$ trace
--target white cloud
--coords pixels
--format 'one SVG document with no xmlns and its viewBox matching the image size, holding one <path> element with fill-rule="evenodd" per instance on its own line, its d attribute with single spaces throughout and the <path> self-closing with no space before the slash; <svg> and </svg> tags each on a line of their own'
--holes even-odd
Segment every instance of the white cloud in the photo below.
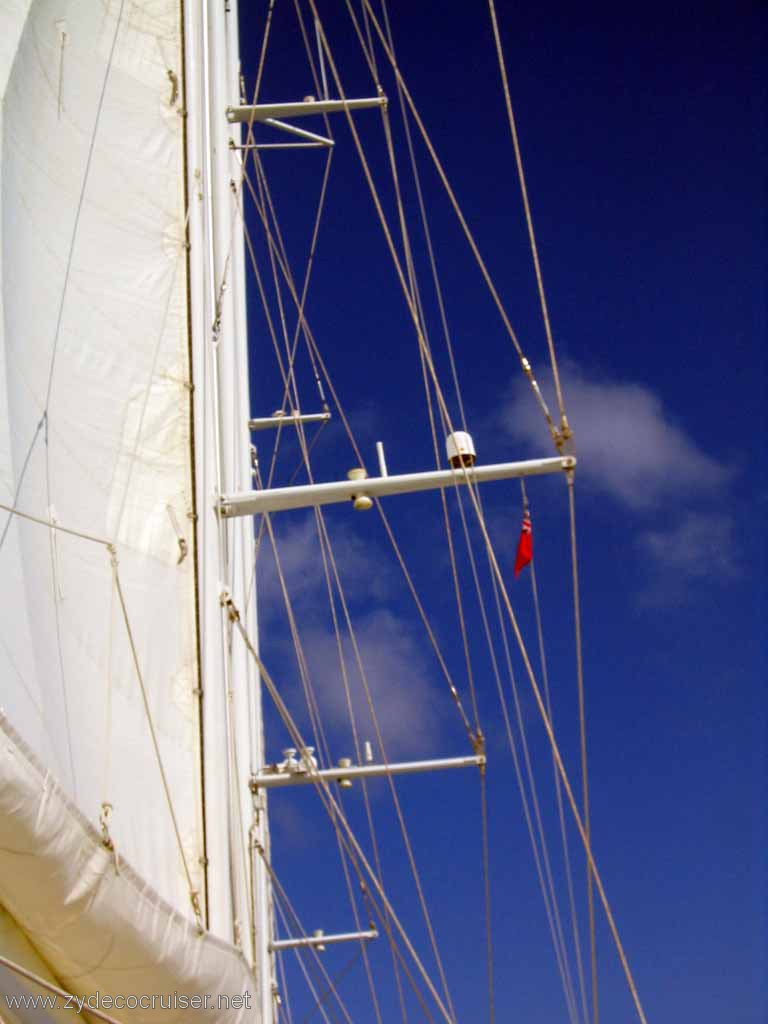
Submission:
<svg viewBox="0 0 768 1024">
<path fill-rule="evenodd" d="M 728 468 L 706 453 L 670 417 L 658 396 L 645 385 L 603 377 L 588 377 L 567 363 L 560 372 L 569 421 L 574 431 L 579 477 L 631 507 L 640 509 L 653 507 L 665 498 L 710 491 L 722 485 L 730 475 Z M 528 382 L 521 378 L 513 384 L 511 396 L 502 411 L 502 424 L 515 439 L 527 443 L 536 453 L 548 450 L 551 444 L 544 420 L 531 394 Z M 543 387 L 551 410 L 556 408 L 550 388 Z"/>
<path fill-rule="evenodd" d="M 319 538 L 314 515 L 308 515 L 278 527 L 276 516 L 272 519 L 280 565 L 290 599 L 296 607 L 326 612 L 328 608 L 327 588 Z M 363 599 L 384 600 L 392 587 L 388 564 L 376 546 L 363 540 L 348 527 L 326 521 L 334 556 L 345 595 L 351 603 Z M 284 616 L 284 600 L 270 539 L 265 531 L 258 559 L 259 606 L 263 616 Z"/>
<path fill-rule="evenodd" d="M 426 755 L 439 735 L 444 706 L 434 688 L 429 665 L 420 645 L 402 618 L 379 608 L 355 624 L 355 634 L 371 698 L 388 756 Z M 305 633 L 303 644 L 324 720 L 335 734 L 346 739 L 353 755 L 348 709 L 335 636 L 328 631 L 316 629 Z M 345 636 L 342 648 L 348 675 L 351 701 L 360 741 L 371 740 L 378 761 L 378 752 L 373 721 L 363 683 L 349 638 Z"/>
<path fill-rule="evenodd" d="M 657 563 L 668 571 L 691 579 L 732 577 L 738 574 L 738 566 L 735 555 L 735 523 L 732 515 L 722 514 L 688 513 L 677 526 L 669 528 L 664 527 L 642 533 L 639 539 L 640 545 Z"/>
<path fill-rule="evenodd" d="M 383 606 L 396 590 L 389 562 L 377 546 L 361 539 L 351 528 L 333 523 L 331 539 L 345 595 L 351 609 L 355 633 L 372 701 L 389 756 L 422 755 L 438 736 L 444 706 L 434 688 L 433 668 L 410 621 Z M 313 516 L 281 525 L 277 543 L 281 566 L 298 624 L 302 646 L 325 728 L 329 731 L 340 756 L 354 755 L 348 712 L 336 638 L 333 632 L 320 547 Z M 262 621 L 269 621 L 269 640 L 276 645 L 275 652 L 282 662 L 292 644 L 285 630 L 278 627 L 277 619 L 285 620 L 284 601 L 269 539 L 265 536 L 259 558 L 259 607 Z M 342 648 L 360 741 L 371 740 L 378 760 L 375 732 L 363 684 L 340 607 L 337 614 L 343 635 Z M 291 687 L 291 703 L 294 708 L 305 702 L 298 680 Z M 292 656 L 286 660 L 291 677 L 296 679 L 296 663 Z"/>
</svg>

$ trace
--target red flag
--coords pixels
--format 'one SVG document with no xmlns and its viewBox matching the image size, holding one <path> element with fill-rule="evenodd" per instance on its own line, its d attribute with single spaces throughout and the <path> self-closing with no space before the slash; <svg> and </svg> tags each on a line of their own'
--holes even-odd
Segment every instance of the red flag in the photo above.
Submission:
<svg viewBox="0 0 768 1024">
<path fill-rule="evenodd" d="M 515 577 L 519 576 L 520 571 L 531 562 L 533 556 L 532 545 L 532 531 L 530 514 L 526 511 L 523 517 L 521 532 L 518 545 L 514 570 Z"/>
</svg>

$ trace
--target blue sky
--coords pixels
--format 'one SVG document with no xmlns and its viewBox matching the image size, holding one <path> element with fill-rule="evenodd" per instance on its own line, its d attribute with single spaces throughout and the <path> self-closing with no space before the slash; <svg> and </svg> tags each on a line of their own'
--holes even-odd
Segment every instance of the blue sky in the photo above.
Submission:
<svg viewBox="0 0 768 1024">
<path fill-rule="evenodd" d="M 765 615 L 765 281 L 764 16 L 748 4 L 643 8 L 642 12 L 541 3 L 533 11 L 497 4 L 568 410 L 579 458 L 577 502 L 594 848 L 649 1021 L 750 1024 L 763 1017 L 765 946 L 765 656 L 760 634 Z M 337 142 L 306 315 L 372 472 L 375 440 L 385 441 L 390 472 L 423 470 L 434 464 L 416 342 L 349 133 L 340 119 L 334 123 Z M 399 62 L 527 354 L 548 391 L 546 350 L 486 6 L 407 4 L 391 12 Z M 375 512 L 362 517 L 340 506 L 326 513 L 391 756 L 463 755 L 468 746 Z M 482 725 L 487 736 L 497 1018 L 547 1022 L 567 1018 L 466 557 L 462 563 Z M 468 418 L 482 463 L 550 453 L 551 447 L 512 349 L 422 148 L 417 149 Z M 468 773 L 408 779 L 399 787 L 443 952 L 459 1020 L 487 1018 L 477 778 Z M 555 726 L 572 779 L 578 788 L 578 735 L 565 488 L 560 479 L 539 479 L 529 486 Z M 352 921 L 332 834 L 311 791 L 277 793 L 271 802 L 276 869 L 306 927 L 347 931 Z M 312 519 L 292 512 L 274 523 L 335 758 L 352 752 Z M 385 505 L 455 678 L 465 687 L 439 499 L 426 496 L 389 499 Z M 264 161 L 294 271 L 304 265 L 324 159 L 318 151 L 273 152 Z M 485 509 L 527 642 L 536 650 L 529 579 L 511 580 L 522 505 L 516 483 L 484 488 Z M 261 99 L 291 101 L 313 91 L 287 3 L 276 10 Z M 266 556 L 261 565 L 262 650 L 302 723 L 306 723 L 273 568 Z M 456 413 L 391 76 L 383 75 L 436 364 Z M 371 790 L 392 898 L 422 950 L 428 948 L 387 795 L 381 784 Z M 557 883 L 563 882 L 551 769 L 535 707 L 518 660 L 514 662 Z M 279 379 L 254 288 L 250 312 L 253 413 L 268 414 L 279 404 Z M 340 4 L 320 9 L 348 95 L 371 95 L 371 79 Z M 602 1019 L 632 1021 L 632 1009 L 601 914 L 597 915 Z M 317 479 L 336 479 L 355 463 L 336 418 L 312 453 Z M 396 220 L 379 116 L 357 116 L 388 217 Z M 354 1021 L 371 1020 L 363 972 L 355 965 L 339 984 Z M 399 1019 L 385 943 L 372 953 L 385 1020 Z M 244 17 L 243 48 L 249 90 L 263 22 L 255 10 Z M 304 355 L 297 368 L 305 412 L 319 403 Z M 572 827 L 568 835 L 584 931 L 583 864 Z M 297 446 L 285 439 L 277 478 L 287 483 L 295 465 Z M 295 975 L 290 990 L 295 1020 L 312 1007 Z M 331 974 L 343 970 L 352 952 L 333 950 L 324 960 Z M 276 759 L 285 733 L 269 715 L 270 754 Z M 358 792 L 347 803 L 350 819 L 366 834 Z M 251 219 L 261 272 L 270 274 L 266 251 Z M 262 466 L 270 452 L 260 435 Z"/>
</svg>

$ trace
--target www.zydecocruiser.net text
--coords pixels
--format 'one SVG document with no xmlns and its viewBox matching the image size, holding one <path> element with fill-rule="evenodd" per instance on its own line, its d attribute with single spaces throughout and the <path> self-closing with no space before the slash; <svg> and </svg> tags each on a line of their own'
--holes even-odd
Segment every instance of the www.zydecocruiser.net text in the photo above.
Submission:
<svg viewBox="0 0 768 1024">
<path fill-rule="evenodd" d="M 189 995 L 177 992 L 162 994 L 121 994 L 111 995 L 97 992 L 86 996 L 28 995 L 5 995 L 3 999 L 8 1010 L 32 1009 L 69 1009 L 78 1013 L 89 1010 L 156 1009 L 197 1009 L 202 1010 L 251 1009 L 251 994 L 247 992 L 235 995 Z"/>
</svg>

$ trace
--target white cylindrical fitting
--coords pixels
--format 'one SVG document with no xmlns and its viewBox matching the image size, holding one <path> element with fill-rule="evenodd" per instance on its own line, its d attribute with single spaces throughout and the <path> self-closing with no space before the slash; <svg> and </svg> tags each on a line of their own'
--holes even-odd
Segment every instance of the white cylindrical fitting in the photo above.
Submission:
<svg viewBox="0 0 768 1024">
<path fill-rule="evenodd" d="M 337 763 L 339 768 L 348 768 L 352 767 L 352 762 L 350 758 L 340 758 Z M 348 778 L 343 778 L 339 779 L 339 788 L 345 789 L 352 788 L 352 781 Z"/>
<path fill-rule="evenodd" d="M 465 466 L 473 466 L 476 460 L 476 453 L 472 437 L 469 433 L 462 431 L 456 431 L 449 435 L 446 441 L 446 448 L 448 460 L 451 466 L 456 469 Z"/>
</svg>

